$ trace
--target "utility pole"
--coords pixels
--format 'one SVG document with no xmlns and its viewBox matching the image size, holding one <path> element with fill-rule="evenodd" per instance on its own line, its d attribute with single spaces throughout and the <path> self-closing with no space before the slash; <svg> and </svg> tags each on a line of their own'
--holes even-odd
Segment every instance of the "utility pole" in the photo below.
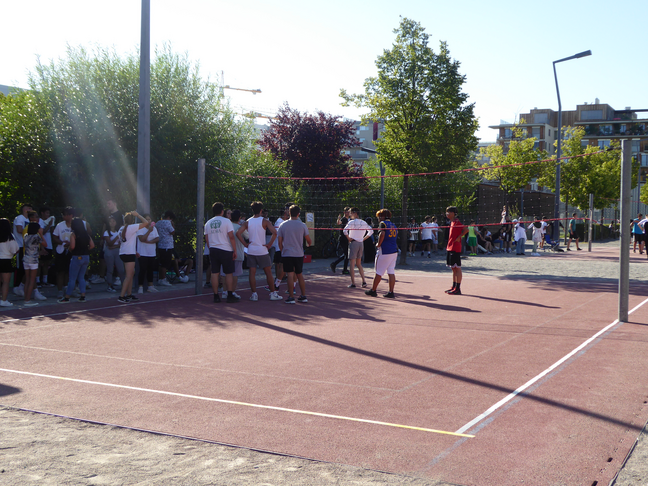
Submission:
<svg viewBox="0 0 648 486">
<path fill-rule="evenodd" d="M 142 0 L 141 27 L 140 62 L 139 95 L 138 136 L 137 192 L 137 209 L 140 214 L 150 213 L 150 0 Z"/>
</svg>

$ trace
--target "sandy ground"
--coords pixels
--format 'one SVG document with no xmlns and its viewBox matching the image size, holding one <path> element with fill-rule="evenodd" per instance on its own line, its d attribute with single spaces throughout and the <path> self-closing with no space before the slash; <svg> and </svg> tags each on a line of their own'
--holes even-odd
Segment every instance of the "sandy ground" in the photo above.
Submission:
<svg viewBox="0 0 648 486">
<path fill-rule="evenodd" d="M 0 386 L 0 485 L 100 485 L 109 484 L 138 485 L 162 484 L 187 485 L 378 485 L 386 484 L 439 485 L 447 484 L 353 467 L 267 453 L 104 425 L 93 424 L 1 406 L 3 391 Z M 544 279 L 576 285 L 579 279 L 595 279 L 604 284 L 614 285 L 618 274 L 618 262 L 611 259 L 585 263 L 570 253 L 560 254 L 545 253 L 538 257 L 507 255 L 494 255 L 467 258 L 464 263 L 464 289 L 470 284 L 470 276 L 476 274 L 501 276 L 505 278 Z M 648 427 L 644 427 L 635 447 L 616 480 L 615 485 L 648 485 Z M 446 271 L 442 254 L 423 259 L 420 255 L 409 259 L 408 267 L 399 267 L 397 271 Z M 630 272 L 631 282 L 647 282 L 648 261 L 644 255 L 631 254 L 632 260 Z M 114 294 L 106 294 L 104 285 L 98 285 L 88 292 L 88 299 L 115 299 Z M 319 260 L 307 265 L 306 273 L 327 272 L 330 260 Z M 43 292 L 50 298 L 43 305 L 55 305 L 54 291 Z M 603 248 L 614 248 L 619 242 L 608 242 L 594 245 Z M 174 287 L 165 291 L 172 292 L 178 288 Z"/>
</svg>

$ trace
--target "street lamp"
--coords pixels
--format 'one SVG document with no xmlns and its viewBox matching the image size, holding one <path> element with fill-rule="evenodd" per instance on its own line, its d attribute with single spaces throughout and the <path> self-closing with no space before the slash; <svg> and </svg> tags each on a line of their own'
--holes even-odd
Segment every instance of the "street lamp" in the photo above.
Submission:
<svg viewBox="0 0 648 486">
<path fill-rule="evenodd" d="M 553 236 L 554 240 L 558 241 L 560 236 L 559 232 L 560 202 L 561 164 L 561 152 L 562 130 L 562 113 L 561 102 L 556 71 L 556 64 L 561 62 L 584 57 L 589 56 L 592 54 L 591 50 L 588 50 L 553 62 L 553 66 L 558 102 L 558 127 L 557 150 L 556 177 L 555 193 L 554 224 L 554 229 Z"/>
</svg>

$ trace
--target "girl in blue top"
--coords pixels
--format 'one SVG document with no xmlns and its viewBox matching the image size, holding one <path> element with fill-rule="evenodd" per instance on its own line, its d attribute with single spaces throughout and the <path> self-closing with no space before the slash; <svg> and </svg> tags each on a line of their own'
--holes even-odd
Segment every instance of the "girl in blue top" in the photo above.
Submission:
<svg viewBox="0 0 648 486">
<path fill-rule="evenodd" d="M 377 246 L 378 249 L 376 258 L 375 269 L 376 274 L 371 289 L 366 291 L 366 295 L 377 297 L 377 286 L 386 272 L 389 277 L 389 292 L 383 295 L 386 298 L 395 298 L 394 292 L 395 280 L 395 267 L 398 255 L 398 248 L 397 243 L 398 231 L 395 225 L 390 221 L 391 213 L 388 209 L 383 208 L 375 214 L 380 221 L 379 228 L 380 234 Z"/>
</svg>

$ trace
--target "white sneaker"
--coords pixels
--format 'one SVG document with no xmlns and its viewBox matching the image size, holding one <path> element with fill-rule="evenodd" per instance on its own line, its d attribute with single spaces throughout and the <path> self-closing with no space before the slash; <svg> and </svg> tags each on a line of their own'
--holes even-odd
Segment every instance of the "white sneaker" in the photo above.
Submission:
<svg viewBox="0 0 648 486">
<path fill-rule="evenodd" d="M 234 294 L 232 295 L 238 299 L 242 299 L 240 298 L 242 297 L 235 292 L 231 293 Z"/>
<path fill-rule="evenodd" d="M 189 277 L 187 276 L 180 276 L 179 279 L 181 283 L 187 283 L 189 281 Z"/>
<path fill-rule="evenodd" d="M 277 291 L 270 293 L 270 300 L 272 301 L 283 300 L 281 296 L 280 297 Z"/>
<path fill-rule="evenodd" d="M 258 301 L 258 296 L 257 292 L 254 292 L 250 297 L 249 301 Z"/>
<path fill-rule="evenodd" d="M 149 286 L 147 290 L 147 292 L 152 293 L 156 293 L 160 291 L 156 288 L 157 287 L 152 286 Z"/>
<path fill-rule="evenodd" d="M 34 298 L 41 301 L 47 300 L 47 297 L 44 296 L 36 289 L 33 294 Z"/>
<path fill-rule="evenodd" d="M 0 300 L 0 307 L 13 307 L 13 303 L 12 302 Z"/>
<path fill-rule="evenodd" d="M 39 303 L 35 301 L 31 300 L 32 301 L 25 302 L 24 305 L 26 307 L 30 307 L 39 305 Z"/>
<path fill-rule="evenodd" d="M 226 299 L 228 295 L 227 291 L 222 291 L 221 297 L 224 299 Z"/>
<path fill-rule="evenodd" d="M 13 289 L 13 293 L 18 296 L 23 297 L 24 297 L 24 288 L 20 287 L 14 287 Z"/>
<path fill-rule="evenodd" d="M 94 275 L 90 280 L 91 283 L 94 284 L 98 284 L 105 283 L 105 279 L 97 275 Z"/>
<path fill-rule="evenodd" d="M 140 294 L 143 294 L 144 293 L 143 288 L 143 286 L 139 286 L 138 288 L 138 292 L 136 293 Z"/>
<path fill-rule="evenodd" d="M 118 286 L 121 285 L 121 281 L 119 277 L 116 277 L 113 282 L 113 286 L 114 285 Z"/>
<path fill-rule="evenodd" d="M 163 280 L 159 280 L 158 283 L 159 286 L 172 286 L 172 284 L 166 279 L 161 279 Z"/>
</svg>

